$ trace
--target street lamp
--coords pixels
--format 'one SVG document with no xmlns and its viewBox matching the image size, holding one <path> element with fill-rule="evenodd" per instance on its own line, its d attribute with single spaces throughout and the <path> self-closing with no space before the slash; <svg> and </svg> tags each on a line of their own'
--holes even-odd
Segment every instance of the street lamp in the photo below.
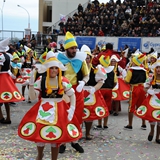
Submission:
<svg viewBox="0 0 160 160">
<path fill-rule="evenodd" d="M 1 13 L 2 19 L 1 17 L 2 21 L 2 40 L 3 38 L 3 9 L 5 0 L 3 0 L 2 8 L 0 8 L 1 12 Z"/>
<path fill-rule="evenodd" d="M 19 5 L 16 6 L 23 8 L 27 13 L 28 15 L 28 29 L 30 29 L 30 16 L 28 11 L 23 7 Z"/>
</svg>

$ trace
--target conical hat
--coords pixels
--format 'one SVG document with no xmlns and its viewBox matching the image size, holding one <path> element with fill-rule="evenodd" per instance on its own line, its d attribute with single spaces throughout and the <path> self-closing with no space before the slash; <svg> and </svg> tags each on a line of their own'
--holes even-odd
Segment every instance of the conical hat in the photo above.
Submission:
<svg viewBox="0 0 160 160">
<path fill-rule="evenodd" d="M 63 71 L 65 71 L 67 69 L 56 57 L 54 52 L 53 51 L 49 51 L 46 56 L 46 58 L 45 62 L 41 65 L 40 66 L 38 69 L 39 74 L 40 73 L 43 73 L 47 71 L 48 68 L 55 66 L 59 68 Z"/>
<path fill-rule="evenodd" d="M 119 62 L 121 59 L 119 55 L 112 55 L 110 59 L 111 62 L 113 58 L 116 62 Z"/>
<path fill-rule="evenodd" d="M 27 54 L 28 53 L 32 50 L 28 47 L 26 46 L 24 46 L 24 47 L 24 48 Z"/>
<path fill-rule="evenodd" d="M 19 56 L 15 53 L 14 52 L 12 59 L 13 62 L 15 59 L 20 60 Z"/>
<path fill-rule="evenodd" d="M 157 59 L 158 55 L 157 51 L 155 51 L 150 54 L 150 58 L 153 57 Z"/>
<path fill-rule="evenodd" d="M 66 49 L 76 46 L 77 47 L 78 46 L 73 35 L 68 31 L 67 32 L 65 36 L 65 40 L 64 47 Z"/>
<path fill-rule="evenodd" d="M 127 58 L 129 50 L 129 48 L 128 48 L 126 49 L 125 49 L 122 53 L 125 58 Z"/>
<path fill-rule="evenodd" d="M 85 52 L 89 55 L 92 56 L 90 48 L 86 45 L 83 45 L 81 48 L 81 52 Z"/>
<path fill-rule="evenodd" d="M 105 67 L 108 67 L 110 64 L 110 56 L 106 56 L 102 55 L 99 59 L 99 61 L 101 64 L 102 65 Z"/>
<path fill-rule="evenodd" d="M 132 59 L 132 61 L 138 66 L 140 66 L 143 62 L 145 59 L 145 55 L 144 54 L 140 54 L 142 55 L 134 56 Z"/>
<path fill-rule="evenodd" d="M 8 47 L 9 41 L 11 39 L 8 38 L 6 39 L 5 39 L 1 41 L 0 42 L 0 52 L 5 52 L 9 50 L 9 45 Z"/>
</svg>

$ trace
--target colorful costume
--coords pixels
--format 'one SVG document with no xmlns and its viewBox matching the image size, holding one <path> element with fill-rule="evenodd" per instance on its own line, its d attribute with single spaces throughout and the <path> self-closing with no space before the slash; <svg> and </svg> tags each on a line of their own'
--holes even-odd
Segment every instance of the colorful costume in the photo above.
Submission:
<svg viewBox="0 0 160 160">
<path fill-rule="evenodd" d="M 29 48 L 25 46 L 24 46 L 26 51 L 26 55 L 24 57 L 24 61 L 22 67 L 20 75 L 21 74 L 16 80 L 16 83 L 20 83 L 25 86 L 26 85 L 28 84 L 28 81 L 31 75 L 32 65 L 33 65 L 37 62 L 34 60 L 34 57 L 29 55 L 29 52 L 33 51 Z"/>
<path fill-rule="evenodd" d="M 38 103 L 35 104 L 26 114 L 23 118 L 19 126 L 18 130 L 18 134 L 21 138 L 32 141 L 36 142 L 49 143 L 54 143 L 58 145 L 62 143 L 74 141 L 80 138 L 82 135 L 79 123 L 77 119 L 74 115 L 74 108 L 69 107 L 66 103 L 66 102 L 62 100 L 63 92 L 70 96 L 74 93 L 74 89 L 73 91 L 72 86 L 68 80 L 67 78 L 61 77 L 61 72 L 60 70 L 65 70 L 65 68 L 54 56 L 52 59 L 52 57 L 54 53 L 52 52 L 48 52 L 49 57 L 47 59 L 44 64 L 46 66 L 41 66 L 41 68 L 39 68 L 39 71 L 44 72 L 46 72 L 46 68 L 50 68 L 51 66 L 55 66 L 59 67 L 59 75 L 55 77 L 57 84 L 56 86 L 49 86 L 49 80 L 48 76 L 49 72 L 47 69 L 47 76 L 40 76 L 34 84 L 34 88 L 41 93 L 41 97 Z M 71 113 L 71 120 L 70 117 L 70 113 Z M 33 77 L 33 81 L 34 83 L 34 79 Z"/>
<path fill-rule="evenodd" d="M 90 94 L 89 91 L 91 88 L 91 87 L 96 85 L 98 81 L 103 81 L 107 78 L 107 74 L 104 68 L 100 65 L 99 65 L 95 68 L 97 69 L 91 69 L 90 74 L 90 78 L 88 82 L 87 81 L 87 86 L 84 87 L 84 113 L 83 120 L 86 121 L 91 121 L 103 118 L 108 116 L 109 114 L 108 109 L 101 93 L 100 90 L 97 90 L 94 94 Z M 96 73 L 93 72 L 96 71 Z"/>
<path fill-rule="evenodd" d="M 130 91 L 129 106 L 129 112 L 133 112 L 132 113 L 138 108 L 135 107 L 139 107 L 142 103 L 144 101 L 145 97 L 144 85 L 143 85 L 145 82 L 147 77 L 146 74 L 146 70 L 142 67 L 140 67 L 140 66 L 144 59 L 144 55 L 139 55 L 141 56 L 136 56 L 132 58 L 132 61 L 138 66 L 132 67 L 130 67 L 127 72 L 127 76 L 125 78 L 125 82 L 129 83 L 131 87 Z"/>
<path fill-rule="evenodd" d="M 115 86 L 117 82 L 117 77 L 113 70 L 114 68 L 114 66 L 109 66 L 110 64 L 110 57 L 108 56 L 104 56 L 102 55 L 99 60 L 100 62 L 103 66 L 107 74 L 107 78 L 104 83 L 100 90 L 106 103 L 108 107 L 109 112 L 111 110 L 112 94 L 112 90 Z"/>
<path fill-rule="evenodd" d="M 135 115 L 143 119 L 148 120 L 151 122 L 156 122 L 154 121 L 160 122 L 160 80 L 157 80 L 156 78 L 156 74 L 153 74 L 155 75 L 151 78 L 149 78 L 149 80 L 145 83 L 145 87 L 148 88 L 149 88 L 148 91 L 148 95 L 147 97 L 143 102 L 139 108 L 135 111 Z M 152 67 L 156 68 L 156 66 L 160 66 L 160 60 L 156 60 L 158 61 L 154 63 Z"/>
<path fill-rule="evenodd" d="M 115 74 L 117 75 L 118 79 L 116 86 L 112 89 L 112 99 L 116 101 L 127 100 L 129 98 L 129 94 L 130 86 L 124 82 L 123 78 L 125 78 L 126 74 L 126 70 L 122 68 L 118 65 L 116 63 L 116 65 L 114 69 Z M 117 55 L 112 55 L 110 60 L 112 61 L 113 58 L 117 63 L 121 60 L 120 59 Z"/>
<path fill-rule="evenodd" d="M 70 83 L 72 84 L 75 91 L 76 99 L 76 108 L 75 112 L 76 116 L 78 118 L 80 125 L 82 122 L 83 111 L 84 105 L 84 100 L 83 102 L 84 96 L 83 90 L 84 85 L 89 79 L 89 73 L 87 65 L 85 61 L 87 55 L 81 52 L 76 52 L 76 54 L 74 58 L 68 58 L 66 52 L 64 53 L 57 53 L 57 56 L 58 60 L 62 62 L 67 68 L 63 75 L 68 79 L 69 79 Z M 73 46 L 77 46 L 77 44 L 73 36 L 70 32 L 67 32 L 66 35 L 65 40 L 66 42 L 64 47 L 67 49 Z"/>
<path fill-rule="evenodd" d="M 0 103 L 16 102 L 23 101 L 24 99 L 23 97 L 18 90 L 13 81 L 10 75 L 12 73 L 9 71 L 10 65 L 10 58 L 7 54 L 3 53 L 0 53 L 0 63 L 1 67 L 0 76 L 0 85 L 1 83 L 0 92 Z M 3 85 L 4 83 L 5 81 L 5 85 Z M 7 41 L 8 43 L 9 41 L 9 40 Z M 3 41 L 0 42 L 3 43 Z M 7 40 L 3 40 L 5 41 Z"/>
<path fill-rule="evenodd" d="M 16 77 L 17 79 L 20 75 L 20 71 L 22 66 L 22 63 L 16 63 L 13 61 L 17 59 L 18 61 L 20 59 L 17 54 L 14 54 L 11 62 L 11 71 L 12 73 L 15 77 L 14 82 L 17 82 Z"/>
</svg>

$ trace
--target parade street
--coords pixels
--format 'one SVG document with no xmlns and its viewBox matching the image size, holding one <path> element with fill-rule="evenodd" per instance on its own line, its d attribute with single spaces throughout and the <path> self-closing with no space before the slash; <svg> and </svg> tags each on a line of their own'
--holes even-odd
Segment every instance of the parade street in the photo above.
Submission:
<svg viewBox="0 0 160 160">
<path fill-rule="evenodd" d="M 155 138 L 154 136 L 152 143 L 147 140 L 150 128 L 149 129 L 149 124 L 147 121 L 147 130 L 143 130 L 139 127 L 141 127 L 141 120 L 134 116 L 133 129 L 132 131 L 127 131 L 122 128 L 128 123 L 127 112 L 128 101 L 121 102 L 121 111 L 118 116 L 109 115 L 108 129 L 104 130 L 96 130 L 92 129 L 92 134 L 94 135 L 94 139 L 90 141 L 86 141 L 84 137 L 80 140 L 80 144 L 84 147 L 84 153 L 80 154 L 74 151 L 70 144 L 67 144 L 66 152 L 63 154 L 59 154 L 58 160 L 156 160 L 160 159 L 160 148 L 159 144 L 155 143 Z M 21 139 L 17 134 L 17 129 L 20 122 L 25 113 L 37 102 L 28 103 L 23 101 L 24 102 L 19 102 L 17 106 L 11 106 L 11 116 L 12 124 L 10 125 L 0 124 L 0 160 L 35 160 L 37 152 L 36 150 L 36 146 L 34 143 Z M 44 154 L 44 160 L 50 160 L 50 145 L 48 144 L 45 149 Z M 98 123 L 95 121 L 93 127 Z M 83 126 L 83 133 L 85 133 L 85 129 Z M 27 99 L 27 89 L 25 98 Z M 17 87 L 21 90 L 20 86 Z M 4 112 L 4 107 L 2 107 L 2 108 Z"/>
</svg>

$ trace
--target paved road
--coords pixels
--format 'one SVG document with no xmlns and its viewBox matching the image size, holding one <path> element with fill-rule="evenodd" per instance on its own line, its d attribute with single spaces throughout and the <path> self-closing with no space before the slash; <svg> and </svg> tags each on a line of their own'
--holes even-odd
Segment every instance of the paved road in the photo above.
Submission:
<svg viewBox="0 0 160 160">
<path fill-rule="evenodd" d="M 129 131 L 123 130 L 123 126 L 127 124 L 127 101 L 122 102 L 122 110 L 117 117 L 110 115 L 109 118 L 108 130 L 98 131 L 92 129 L 92 134 L 94 135 L 94 139 L 91 141 L 86 141 L 83 137 L 80 141 L 80 144 L 84 147 L 85 153 L 81 154 L 74 151 L 70 144 L 67 144 L 67 151 L 63 154 L 59 154 L 59 160 L 156 160 L 160 159 L 160 145 L 154 142 L 148 142 L 147 138 L 149 131 L 149 125 L 147 121 L 147 130 L 145 131 L 140 129 L 141 124 L 141 120 L 136 117 L 134 117 L 133 131 Z M 29 104 L 26 102 L 21 102 L 15 107 L 11 107 L 11 111 L 12 125 L 4 125 L 0 124 L 0 160 L 34 160 L 36 156 L 36 147 L 34 143 L 27 141 L 25 141 L 17 136 L 17 128 L 19 123 L 23 116 L 31 107 L 35 102 Z M 50 160 L 50 146 L 47 144 L 44 153 L 44 160 Z M 97 123 L 95 120 L 94 125 Z M 3 109 L 4 112 L 4 106 Z"/>
</svg>

